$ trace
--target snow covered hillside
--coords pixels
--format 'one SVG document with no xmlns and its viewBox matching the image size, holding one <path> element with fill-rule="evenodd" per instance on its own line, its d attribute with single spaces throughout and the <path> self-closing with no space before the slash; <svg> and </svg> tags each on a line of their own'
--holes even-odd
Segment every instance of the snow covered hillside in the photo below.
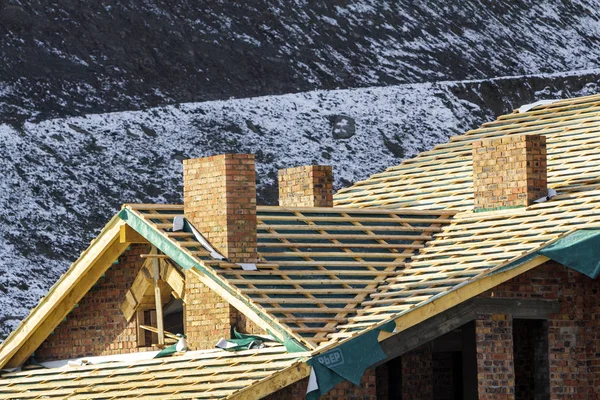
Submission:
<svg viewBox="0 0 600 400">
<path fill-rule="evenodd" d="M 599 70 L 578 73 L 510 78 L 480 81 L 409 84 L 383 88 L 325 91 L 234 100 L 183 104 L 135 112 L 122 112 L 26 123 L 21 129 L 0 124 L 0 332 L 4 335 L 19 321 L 87 245 L 103 225 L 126 202 L 180 202 L 182 189 L 182 159 L 228 152 L 253 152 L 257 156 L 260 203 L 276 202 L 276 169 L 310 163 L 331 164 L 334 168 L 337 188 L 368 176 L 447 139 L 521 105 L 542 98 L 555 98 L 598 93 Z"/>
<path fill-rule="evenodd" d="M 287 93 L 310 90 L 376 86 L 444 80 L 480 79 L 495 76 L 558 72 L 597 67 L 600 54 L 600 9 L 596 0 L 486 1 L 482 0 L 444 1 L 419 1 L 331 0 L 323 2 L 300 0 L 218 1 L 117 0 L 85 1 L 0 0 L 0 120 L 17 125 L 27 119 L 41 120 L 56 117 L 145 108 L 164 104 Z"/>
</svg>

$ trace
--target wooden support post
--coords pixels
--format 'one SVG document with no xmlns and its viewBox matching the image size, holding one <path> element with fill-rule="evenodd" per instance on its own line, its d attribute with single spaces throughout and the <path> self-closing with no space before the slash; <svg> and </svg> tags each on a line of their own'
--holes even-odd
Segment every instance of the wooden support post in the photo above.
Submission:
<svg viewBox="0 0 600 400">
<path fill-rule="evenodd" d="M 164 326 L 161 295 L 161 290 L 158 284 L 158 281 L 160 277 L 160 267 L 158 258 L 153 258 L 152 261 L 153 271 L 152 271 L 154 286 L 155 296 L 156 312 L 158 335 L 158 345 L 163 346 L 165 342 L 164 339 Z M 153 246 L 150 254 L 157 255 L 157 248 Z"/>
<path fill-rule="evenodd" d="M 136 313 L 136 319 L 137 325 L 136 323 L 137 343 L 138 347 L 143 347 L 147 346 L 146 339 L 146 332 L 142 327 L 145 323 L 145 317 L 144 319 L 145 311 L 143 310 L 138 310 Z"/>
<path fill-rule="evenodd" d="M 151 310 L 149 311 L 150 317 L 150 322 L 151 326 L 156 326 L 157 324 L 156 310 Z M 158 340 L 158 336 L 156 333 L 152 333 L 151 336 L 151 343 L 153 344 L 157 344 Z"/>
</svg>

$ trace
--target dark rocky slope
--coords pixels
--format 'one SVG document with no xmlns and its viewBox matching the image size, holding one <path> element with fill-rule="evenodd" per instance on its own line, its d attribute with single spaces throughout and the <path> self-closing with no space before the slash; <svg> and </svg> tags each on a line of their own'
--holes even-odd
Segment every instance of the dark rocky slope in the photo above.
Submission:
<svg viewBox="0 0 600 400">
<path fill-rule="evenodd" d="M 474 0 L 434 2 L 354 0 L 311 1 L 265 0 L 249 2 L 223 1 L 110 0 L 49 2 L 40 0 L 0 0 L 0 121 L 18 124 L 28 118 L 43 119 L 81 114 L 140 109 L 164 104 L 295 92 L 309 90 L 392 85 L 428 81 L 478 79 L 495 76 L 556 72 L 596 67 L 600 54 L 600 9 L 594 0 L 497 1 Z"/>
</svg>

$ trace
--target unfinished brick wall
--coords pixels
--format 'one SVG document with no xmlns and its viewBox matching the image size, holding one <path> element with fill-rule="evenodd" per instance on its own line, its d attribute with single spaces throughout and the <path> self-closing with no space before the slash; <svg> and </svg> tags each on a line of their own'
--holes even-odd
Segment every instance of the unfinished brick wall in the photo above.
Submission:
<svg viewBox="0 0 600 400">
<path fill-rule="evenodd" d="M 285 207 L 333 207 L 333 185 L 332 166 L 310 165 L 280 170 L 278 175 L 279 189 L 279 205 Z"/>
<path fill-rule="evenodd" d="M 236 310 L 236 327 L 237 331 L 242 333 L 257 334 L 264 334 L 262 335 L 269 334 L 265 330 L 261 328 L 255 323 L 238 310 Z"/>
<path fill-rule="evenodd" d="M 130 323 L 126 321 L 120 309 L 121 304 L 135 277 L 141 268 L 144 260 L 140 258 L 140 254 L 147 253 L 149 249 L 146 245 L 133 245 L 118 258 L 118 264 L 113 264 L 99 280 L 83 298 L 67 317 L 42 344 L 35 352 L 35 358 L 39 361 L 45 361 L 94 356 L 110 355 L 155 350 L 147 347 L 137 348 L 136 322 L 134 317 Z"/>
<path fill-rule="evenodd" d="M 246 333 L 267 334 L 264 330 L 260 328 L 239 311 L 205 285 L 191 272 L 185 271 L 186 282 L 185 330 L 188 346 L 191 350 L 212 349 L 221 338 L 230 339 L 231 326 L 235 326 L 238 332 Z"/>
<path fill-rule="evenodd" d="M 325 395 L 319 398 L 322 400 L 378 400 L 377 393 L 378 393 L 377 384 L 377 372 L 375 368 L 370 368 L 365 370 L 359 387 L 349 382 L 345 381 L 338 384 Z M 264 398 L 267 400 L 304 400 L 306 395 L 306 391 L 308 383 L 308 378 L 305 378 L 270 395 Z M 380 395 L 385 396 L 385 392 L 380 391 Z"/>
<path fill-rule="evenodd" d="M 235 324 L 237 311 L 224 300 L 201 282 L 196 276 L 189 271 L 185 271 L 186 284 L 185 291 L 185 332 L 190 350 L 197 350 L 214 348 L 220 338 L 230 338 L 230 327 Z"/>
<path fill-rule="evenodd" d="M 490 139 L 474 142 L 472 146 L 473 171 L 474 210 L 478 211 L 529 206 L 533 201 L 547 194 L 547 179 L 546 140 L 544 136 L 538 135 L 512 135 L 494 139 Z"/>
<path fill-rule="evenodd" d="M 512 319 L 510 315 L 498 314 L 480 314 L 475 322 L 478 392 L 480 400 L 515 400 L 515 382 L 513 352 Z"/>
<path fill-rule="evenodd" d="M 410 400 L 431 399 L 433 396 L 433 378 L 432 355 L 432 347 L 430 342 L 401 356 L 402 364 L 402 400 Z"/>
<path fill-rule="evenodd" d="M 552 260 L 542 265 L 501 285 L 483 294 L 482 297 L 508 298 L 523 298 L 559 300 L 560 309 L 558 313 L 549 316 L 547 323 L 549 372 L 550 376 L 550 395 L 552 400 L 565 399 L 600 399 L 600 282 L 561 265 Z"/>
<path fill-rule="evenodd" d="M 256 181 L 254 155 L 240 154 L 227 154 L 197 159 L 184 160 L 184 210 L 186 218 L 200 231 L 213 246 L 232 262 L 239 263 L 255 263 L 257 259 L 256 216 Z"/>
</svg>

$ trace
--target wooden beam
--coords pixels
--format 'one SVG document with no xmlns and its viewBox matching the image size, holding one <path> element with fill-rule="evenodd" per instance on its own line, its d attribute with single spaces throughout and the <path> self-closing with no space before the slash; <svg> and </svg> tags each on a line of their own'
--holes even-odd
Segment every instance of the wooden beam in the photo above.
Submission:
<svg viewBox="0 0 600 400">
<path fill-rule="evenodd" d="M 381 363 L 399 356 L 466 324 L 476 319 L 477 315 L 483 313 L 495 313 L 510 314 L 514 318 L 539 319 L 546 319 L 550 314 L 558 312 L 560 308 L 558 301 L 554 300 L 524 299 L 473 298 L 426 320 L 421 323 L 396 334 L 381 342 L 382 347 L 388 358 Z"/>
<path fill-rule="evenodd" d="M 300 362 L 289 367 L 274 373 L 265 378 L 238 391 L 228 398 L 230 400 L 252 400 L 264 397 L 300 380 L 309 376 L 311 368 L 304 362 Z"/>
<path fill-rule="evenodd" d="M 146 331 L 141 327 L 145 324 L 145 320 L 144 316 L 145 314 L 145 310 L 139 310 L 135 313 L 136 315 L 136 328 L 137 340 L 137 344 L 139 347 L 143 347 L 147 346 L 146 339 Z"/>
<path fill-rule="evenodd" d="M 162 254 L 141 254 L 140 257 L 146 259 L 150 258 L 163 259 L 168 259 L 169 257 L 169 256 Z"/>
<path fill-rule="evenodd" d="M 141 329 L 149 331 L 155 333 L 159 333 L 158 329 L 152 326 L 142 324 L 140 327 Z M 171 339 L 178 340 L 179 338 L 177 335 L 172 333 L 168 331 L 164 331 L 164 336 Z"/>
<path fill-rule="evenodd" d="M 152 271 L 154 287 L 156 310 L 158 342 L 159 345 L 164 345 L 165 341 L 164 325 L 162 305 L 161 294 L 161 290 L 158 282 L 160 278 L 160 271 L 159 260 L 156 258 L 152 258 Z M 152 246 L 151 254 L 157 255 L 158 251 L 156 247 Z"/>
<path fill-rule="evenodd" d="M 40 304 L 19 327 L 14 333 L 21 336 L 19 341 L 6 340 L 0 351 L 0 367 L 14 368 L 23 364 L 48 336 L 71 311 L 74 307 L 118 257 L 124 252 L 130 243 L 120 243 L 119 231 L 122 221 L 116 223 L 100 236 L 59 282 L 54 289 Z"/>
<path fill-rule="evenodd" d="M 134 316 L 138 303 L 129 289 L 126 294 L 125 299 L 121 304 L 120 309 L 128 322 Z"/>
<path fill-rule="evenodd" d="M 120 243 L 139 244 L 143 244 L 150 243 L 144 237 L 127 225 L 125 224 L 120 227 Z"/>
<path fill-rule="evenodd" d="M 287 213 L 300 212 L 326 214 L 336 214 L 344 212 L 358 215 L 359 214 L 369 214 L 373 215 L 380 214 L 416 215 L 436 215 L 434 216 L 448 215 L 452 216 L 458 212 L 454 210 L 433 210 L 405 209 L 399 210 L 395 208 L 386 209 L 381 207 L 375 208 L 365 209 L 346 207 L 348 208 L 338 207 L 292 207 L 270 206 L 260 205 L 256 207 L 258 212 L 272 213 L 273 212 L 285 212 Z"/>
<path fill-rule="evenodd" d="M 182 273 L 175 267 L 171 263 L 164 260 L 160 260 L 160 273 L 161 279 L 169 285 L 174 293 L 178 296 L 175 296 L 185 301 L 185 279 Z"/>
<path fill-rule="evenodd" d="M 155 326 L 157 325 L 156 312 L 155 310 L 151 310 L 149 311 L 150 317 L 150 322 L 151 326 Z M 153 332 L 151 336 L 151 342 L 152 344 L 156 344 L 158 341 L 158 334 Z"/>
<path fill-rule="evenodd" d="M 486 291 L 502 283 L 538 266 L 549 260 L 549 258 L 544 256 L 538 256 L 533 259 L 515 268 L 477 279 L 430 302 L 409 312 L 404 313 L 395 319 L 396 331 L 401 332 L 430 318 Z M 379 335 L 379 340 L 381 341 L 393 335 L 392 333 L 381 331 Z"/>
</svg>

